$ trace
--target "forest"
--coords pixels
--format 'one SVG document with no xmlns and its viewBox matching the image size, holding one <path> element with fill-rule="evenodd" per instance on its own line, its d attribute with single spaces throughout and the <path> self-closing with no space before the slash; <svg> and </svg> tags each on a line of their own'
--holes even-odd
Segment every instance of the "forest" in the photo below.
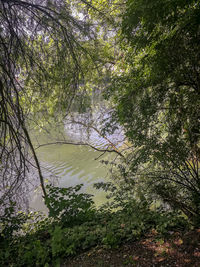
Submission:
<svg viewBox="0 0 200 267">
<path fill-rule="evenodd" d="M 23 0 L 0 0 L 0 257 L 0 266 L 89 266 L 195 266 L 199 266 L 200 258 L 200 50 L 200 0 Z M 83 183 L 63 187 L 50 181 L 52 177 L 46 177 L 37 148 L 56 144 L 62 146 L 68 152 L 69 146 L 88 147 L 100 154 L 94 160 L 98 160 L 109 169 L 109 180 L 93 182 L 93 187 L 106 195 L 106 201 L 101 205 L 96 205 L 93 194 L 84 191 Z M 45 144 L 37 144 L 33 137 L 35 133 L 42 134 L 54 126 L 63 125 L 70 116 L 71 124 L 78 124 L 89 132 L 93 131 L 106 141 L 107 146 L 101 147 L 86 140 L 76 141 L 57 139 Z M 37 190 L 41 191 L 42 199 L 48 212 L 32 211 L 29 206 L 30 190 Z M 101 118 L 99 124 L 86 115 L 91 113 L 96 102 L 101 108 L 97 112 Z M 113 134 L 117 136 L 120 129 L 123 133 L 123 142 L 119 145 L 116 137 L 109 139 Z M 87 118 L 83 121 L 76 121 L 75 115 Z M 109 160 L 102 157 L 107 154 L 112 155 Z"/>
</svg>

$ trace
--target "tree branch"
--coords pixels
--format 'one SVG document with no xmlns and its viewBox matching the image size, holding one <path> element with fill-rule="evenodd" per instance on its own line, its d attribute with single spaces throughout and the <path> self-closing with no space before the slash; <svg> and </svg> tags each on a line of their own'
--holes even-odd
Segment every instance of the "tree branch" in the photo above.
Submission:
<svg viewBox="0 0 200 267">
<path fill-rule="evenodd" d="M 35 150 L 40 148 L 41 147 L 52 145 L 67 145 L 82 146 L 87 146 L 99 152 L 103 152 L 107 153 L 105 152 L 114 153 L 112 152 L 116 153 L 121 156 L 124 157 L 121 153 L 113 149 L 114 150 L 104 149 L 100 149 L 93 146 L 87 143 L 77 143 L 66 141 L 55 141 L 57 142 L 53 142 L 42 144 L 36 147 Z"/>
</svg>

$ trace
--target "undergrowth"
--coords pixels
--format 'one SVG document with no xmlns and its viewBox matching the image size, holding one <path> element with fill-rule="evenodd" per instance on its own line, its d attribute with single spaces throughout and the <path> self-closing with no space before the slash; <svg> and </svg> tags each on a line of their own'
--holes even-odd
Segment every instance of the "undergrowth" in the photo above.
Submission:
<svg viewBox="0 0 200 267">
<path fill-rule="evenodd" d="M 178 212 L 167 211 L 162 208 L 156 209 L 151 209 L 149 203 L 144 199 L 135 199 L 130 197 L 125 199 L 116 191 L 110 203 L 99 209 L 95 208 L 91 195 L 80 193 L 81 185 L 76 186 L 67 189 L 49 186 L 48 190 L 49 192 L 46 202 L 49 209 L 49 216 L 46 217 L 38 213 L 29 213 L 31 214 L 19 213 L 16 214 L 13 206 L 5 211 L 5 216 L 0 219 L 1 230 L 0 235 L 0 266 L 60 266 L 63 260 L 70 256 L 72 256 L 96 246 L 100 246 L 106 248 L 116 248 L 125 242 L 139 239 L 148 232 L 153 229 L 157 231 L 159 235 L 166 236 L 170 230 L 179 229 L 179 230 L 189 226 L 187 220 Z"/>
</svg>

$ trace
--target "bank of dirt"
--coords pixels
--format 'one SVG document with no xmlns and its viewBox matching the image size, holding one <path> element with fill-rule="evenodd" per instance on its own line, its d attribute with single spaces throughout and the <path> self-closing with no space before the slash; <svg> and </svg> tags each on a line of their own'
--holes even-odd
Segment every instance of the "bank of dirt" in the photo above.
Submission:
<svg viewBox="0 0 200 267">
<path fill-rule="evenodd" d="M 93 248 L 93 249 L 73 258 L 68 259 L 62 267 L 110 267 L 133 266 L 151 267 L 155 266 L 172 267 L 200 267 L 200 229 L 197 229 L 186 233 L 181 232 L 170 232 L 167 238 L 162 238 L 154 231 L 139 240 L 134 241 L 125 244 L 115 249 L 101 248 Z"/>
</svg>

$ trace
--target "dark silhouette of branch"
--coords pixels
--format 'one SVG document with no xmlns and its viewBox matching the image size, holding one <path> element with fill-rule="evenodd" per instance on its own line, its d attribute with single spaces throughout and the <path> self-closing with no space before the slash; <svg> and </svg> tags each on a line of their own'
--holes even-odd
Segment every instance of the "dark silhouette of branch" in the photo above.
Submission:
<svg viewBox="0 0 200 267">
<path fill-rule="evenodd" d="M 121 153 L 116 150 L 102 149 L 97 148 L 94 146 L 90 144 L 86 143 L 77 143 L 66 141 L 55 141 L 57 142 L 52 142 L 38 145 L 35 149 L 35 150 L 40 148 L 41 147 L 52 145 L 67 145 L 82 146 L 87 146 L 99 152 L 101 152 L 116 153 L 122 157 L 124 157 Z"/>
<path fill-rule="evenodd" d="M 51 87 L 55 82 L 49 73 L 47 68 L 47 64 L 58 64 L 69 61 L 71 65 L 70 74 L 70 85 L 65 90 L 69 89 L 68 98 L 68 109 L 78 89 L 79 80 L 83 75 L 80 64 L 80 55 L 90 53 L 81 45 L 86 35 L 88 39 L 92 39 L 88 22 L 76 19 L 64 0 L 41 1 L 37 0 L 26 1 L 14 0 L 0 0 L 0 16 L 1 20 L 0 33 L 0 129 L 0 203 L 8 204 L 11 199 L 15 199 L 17 192 L 21 192 L 26 181 L 30 166 L 30 154 L 32 154 L 34 162 L 32 165 L 36 166 L 44 197 L 46 194 L 42 173 L 39 162 L 29 135 L 28 128 L 28 114 L 26 114 L 20 98 L 24 97 L 28 103 L 32 101 L 26 96 L 27 90 L 25 79 L 32 79 L 33 88 L 37 86 L 42 94 Z M 51 38 L 53 41 L 53 49 L 49 50 L 45 48 Z M 40 44 L 37 39 L 41 39 Z"/>
</svg>

